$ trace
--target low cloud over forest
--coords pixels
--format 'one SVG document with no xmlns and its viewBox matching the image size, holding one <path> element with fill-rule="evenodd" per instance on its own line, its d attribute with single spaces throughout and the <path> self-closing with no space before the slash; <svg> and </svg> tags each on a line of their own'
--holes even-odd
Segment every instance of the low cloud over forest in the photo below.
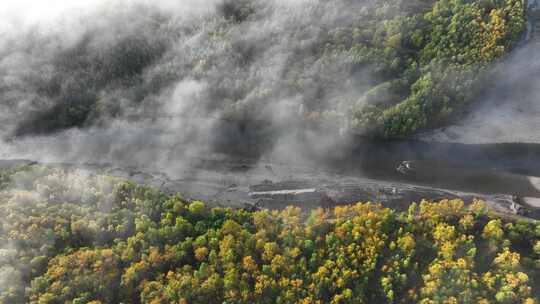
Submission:
<svg viewBox="0 0 540 304">
<path fill-rule="evenodd" d="M 502 5 L 496 1 L 485 1 L 464 7 L 448 1 L 306 0 L 263 0 L 141 1 L 84 1 L 76 5 L 54 0 L 49 6 L 12 5 L 0 25 L 0 118 L 1 158 L 22 157 L 42 160 L 121 163 L 130 165 L 164 167 L 189 157 L 218 154 L 250 156 L 302 154 L 300 149 L 325 151 L 347 143 L 356 135 L 401 138 L 422 129 L 445 122 L 475 96 L 486 68 L 511 49 L 524 27 L 524 2 L 517 0 Z M 477 27 L 464 28 L 473 15 L 481 19 Z M 503 28 L 492 32 L 502 18 L 508 21 Z M 455 33 L 439 32 L 445 27 L 456 27 Z"/>
</svg>

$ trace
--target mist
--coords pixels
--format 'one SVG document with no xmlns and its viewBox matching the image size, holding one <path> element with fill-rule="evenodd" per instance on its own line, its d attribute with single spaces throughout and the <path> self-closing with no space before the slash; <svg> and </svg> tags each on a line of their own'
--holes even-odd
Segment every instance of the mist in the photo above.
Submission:
<svg viewBox="0 0 540 304">
<path fill-rule="evenodd" d="M 257 159 L 264 156 L 303 154 L 300 149 L 307 151 L 326 150 L 350 141 L 346 133 L 346 114 L 373 81 L 369 68 L 352 70 L 348 55 L 325 51 L 326 36 L 340 27 L 361 23 L 370 1 L 181 1 L 93 1 L 54 1 L 46 4 L 33 1 L 8 3 L 4 14 L 11 16 L 1 23 L 0 68 L 0 158 L 26 158 L 45 161 L 88 162 L 108 162 L 142 167 L 179 167 L 197 157 L 211 157 L 215 155 L 238 155 Z"/>
<path fill-rule="evenodd" d="M 353 26 L 362 29 L 373 12 L 393 17 L 408 13 L 385 7 L 374 7 L 375 2 L 366 0 L 319 1 L 313 0 L 282 1 L 227 0 L 181 1 L 105 1 L 101 0 L 40 2 L 28 1 L 6 1 L 0 27 L 0 158 L 24 158 L 48 162 L 107 163 L 177 172 L 203 159 L 235 158 L 261 160 L 313 161 L 313 155 L 338 154 L 348 150 L 357 141 L 358 130 L 350 131 L 351 113 L 362 107 L 368 90 L 381 83 L 376 64 L 356 64 L 352 54 L 327 46 L 339 44 L 340 29 Z M 534 43 L 527 43 L 495 66 L 485 85 L 486 89 L 468 109 L 469 113 L 452 126 L 419 135 L 420 140 L 474 143 L 509 142 L 538 142 L 537 101 L 538 86 L 534 72 L 537 60 Z"/>
</svg>

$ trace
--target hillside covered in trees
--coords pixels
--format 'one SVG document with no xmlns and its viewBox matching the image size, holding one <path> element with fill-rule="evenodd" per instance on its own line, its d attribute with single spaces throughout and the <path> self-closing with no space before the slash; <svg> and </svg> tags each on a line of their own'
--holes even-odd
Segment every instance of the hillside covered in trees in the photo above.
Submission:
<svg viewBox="0 0 540 304">
<path fill-rule="evenodd" d="M 371 31 L 356 29 L 350 31 L 350 45 L 341 47 L 353 56 L 355 64 L 377 62 L 376 74 L 379 78 L 357 103 L 357 110 L 353 117 L 353 128 L 374 132 L 381 137 L 404 137 L 422 128 L 447 123 L 449 119 L 460 114 L 463 109 L 487 83 L 484 78 L 491 65 L 510 51 L 522 35 L 526 22 L 526 1 L 491 1 L 441 0 L 439 1 L 408 1 L 396 2 L 403 13 L 397 16 L 388 17 L 381 8 L 387 5 L 377 6 L 368 16 L 378 21 Z"/>
<path fill-rule="evenodd" d="M 335 131 L 387 138 L 405 137 L 419 130 L 443 124 L 456 117 L 486 84 L 490 68 L 516 45 L 522 36 L 526 22 L 526 0 L 361 0 L 295 1 L 231 0 L 209 1 L 200 4 L 206 9 L 190 13 L 190 8 L 160 10 L 150 6 L 133 5 L 122 9 L 122 13 L 107 9 L 74 21 L 65 29 L 41 31 L 35 29 L 7 36 L 0 48 L 0 53 L 5 59 L 0 64 L 0 119 L 5 122 L 0 128 L 0 137 L 21 138 L 72 130 L 89 130 L 87 141 L 112 134 L 120 134 L 129 139 L 134 129 L 154 134 L 156 129 L 179 134 L 173 139 L 166 136 L 157 142 L 177 141 L 181 144 L 196 137 L 210 138 L 211 148 L 235 137 L 253 137 L 256 142 L 272 142 L 274 136 L 289 135 L 291 129 L 330 127 Z M 233 128 L 222 121 L 238 126 Z"/>
<path fill-rule="evenodd" d="M 105 176 L 34 165 L 1 171 L 0 183 L 0 303 L 351 303 L 537 303 L 540 296 L 540 222 L 503 219 L 491 214 L 481 201 L 465 204 L 460 200 L 412 203 L 408 212 L 399 213 L 377 204 L 367 203 L 311 211 L 289 208 L 280 211 L 209 208 L 203 202 L 184 200 L 180 194 L 168 196 L 152 188 Z"/>
</svg>

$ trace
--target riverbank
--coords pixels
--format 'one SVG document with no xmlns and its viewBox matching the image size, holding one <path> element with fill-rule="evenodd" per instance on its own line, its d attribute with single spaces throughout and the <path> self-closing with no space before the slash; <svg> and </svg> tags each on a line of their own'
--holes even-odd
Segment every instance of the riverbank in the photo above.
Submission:
<svg viewBox="0 0 540 304">
<path fill-rule="evenodd" d="M 157 172 L 146 172 L 133 168 L 112 167 L 107 164 L 87 164 L 41 163 L 23 160 L 2 160 L 0 164 L 1 170 L 21 166 L 44 166 L 69 171 L 75 171 L 91 175 L 105 175 L 124 179 L 158 188 L 168 194 L 181 193 L 188 199 L 202 200 L 215 207 L 282 209 L 287 206 L 297 206 L 307 210 L 320 207 L 328 207 L 359 202 L 377 202 L 395 210 L 403 211 L 408 209 L 410 202 L 419 202 L 425 199 L 432 201 L 447 199 L 461 199 L 467 203 L 477 199 L 484 200 L 492 211 L 505 216 L 540 219 L 540 209 L 528 205 L 522 198 L 536 203 L 540 197 L 540 184 L 534 186 L 529 177 L 497 171 L 461 169 L 452 170 L 430 167 L 412 161 L 411 172 L 400 172 L 394 168 L 393 178 L 390 170 L 386 172 L 386 179 L 374 179 L 385 167 L 380 167 L 378 173 L 366 171 L 362 174 L 347 169 L 340 173 L 330 170 L 324 165 L 317 167 L 295 166 L 289 164 L 269 163 L 253 165 L 246 163 L 222 162 L 220 167 L 210 165 L 211 161 L 206 162 L 206 168 L 191 168 L 195 174 L 173 177 Z M 351 169 L 355 163 L 350 161 Z"/>
</svg>

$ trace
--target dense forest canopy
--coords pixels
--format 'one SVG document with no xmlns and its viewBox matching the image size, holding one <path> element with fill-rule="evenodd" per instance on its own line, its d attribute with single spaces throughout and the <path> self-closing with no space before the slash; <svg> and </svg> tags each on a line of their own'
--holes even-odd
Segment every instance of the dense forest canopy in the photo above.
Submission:
<svg viewBox="0 0 540 304">
<path fill-rule="evenodd" d="M 540 222 L 504 219 L 491 214 L 481 201 L 467 203 L 457 200 L 413 203 L 407 212 L 396 212 L 371 202 L 312 211 L 289 208 L 280 211 L 209 208 L 203 202 L 185 200 L 179 194 L 168 196 L 152 188 L 105 176 L 33 165 L 2 172 L 0 183 L 0 303 L 342 303 L 537 303 L 540 296 Z"/>
<path fill-rule="evenodd" d="M 325 128 L 344 134 L 352 133 L 387 138 L 404 137 L 422 129 L 439 125 L 459 116 L 464 107 L 486 84 L 485 79 L 491 67 L 515 46 L 525 29 L 526 5 L 525 0 L 344 0 L 318 1 L 206 0 L 196 12 L 190 12 L 190 7 L 162 10 L 151 6 L 135 5 L 100 11 L 80 17 L 67 15 L 67 25 L 44 30 L 38 28 L 7 34 L 0 47 L 0 119 L 5 122 L 0 127 L 0 136 L 11 139 L 76 130 L 87 135 L 86 142 L 105 136 L 124 136 L 122 151 L 138 144 L 138 132 L 160 137 L 157 142 L 178 146 L 189 142 L 193 146 L 240 146 L 250 136 L 256 142 L 270 142 L 294 130 Z M 72 133 L 64 133 L 69 144 L 77 140 Z M 109 142 L 107 154 L 116 148 Z"/>
</svg>

